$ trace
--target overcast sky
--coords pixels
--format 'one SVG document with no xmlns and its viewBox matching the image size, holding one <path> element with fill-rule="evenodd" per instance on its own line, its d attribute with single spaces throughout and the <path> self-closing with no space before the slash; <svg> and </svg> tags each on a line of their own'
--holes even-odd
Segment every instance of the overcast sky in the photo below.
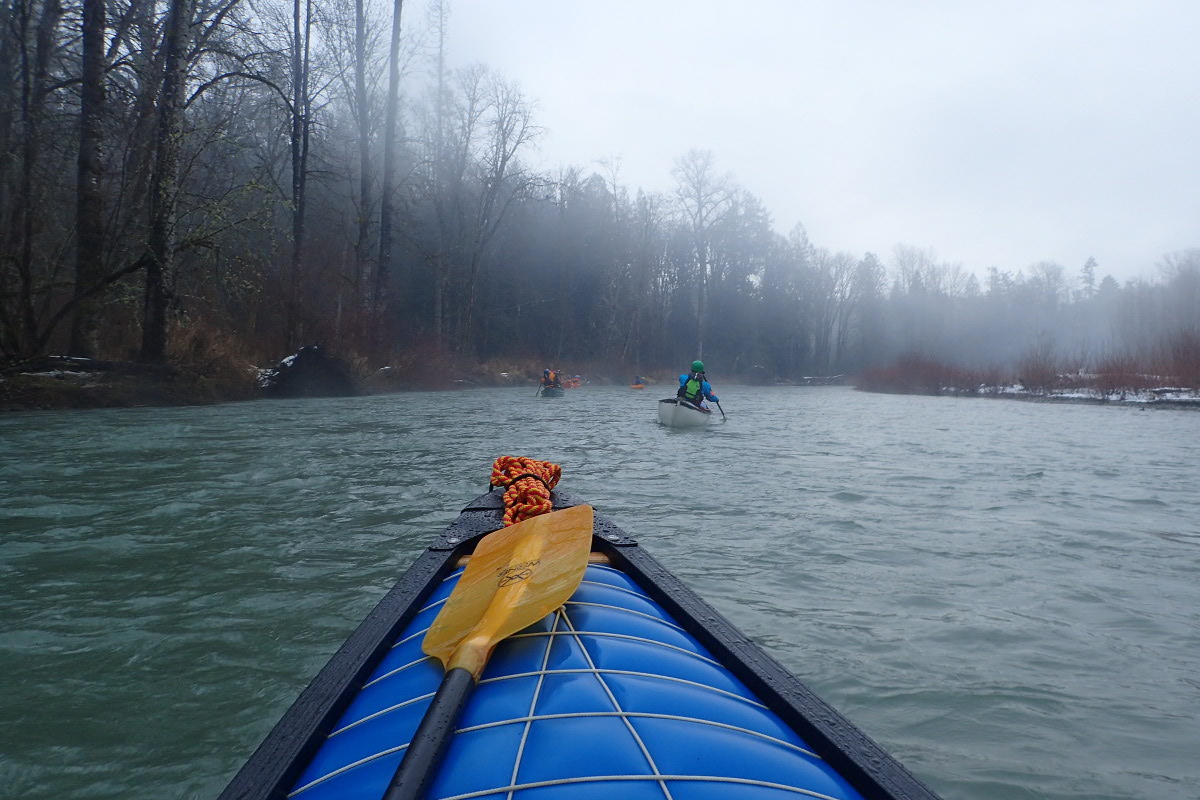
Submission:
<svg viewBox="0 0 1200 800">
<path fill-rule="evenodd" d="M 1116 278 L 1152 277 L 1162 255 L 1200 246 L 1200 0 L 1054 0 L 994 2 L 897 0 L 451 0 L 450 55 L 455 65 L 482 61 L 516 83 L 537 106 L 536 120 L 545 130 L 533 163 L 547 171 L 566 165 L 597 168 L 600 160 L 620 158 L 619 181 L 632 189 L 671 191 L 673 163 L 691 148 L 713 151 L 718 167 L 765 203 L 782 234 L 802 223 L 814 245 L 835 251 L 874 252 L 889 264 L 896 243 L 934 250 L 938 258 L 982 275 L 989 265 L 1016 272 L 1043 260 L 1059 262 L 1073 278 L 1089 255 Z"/>
</svg>

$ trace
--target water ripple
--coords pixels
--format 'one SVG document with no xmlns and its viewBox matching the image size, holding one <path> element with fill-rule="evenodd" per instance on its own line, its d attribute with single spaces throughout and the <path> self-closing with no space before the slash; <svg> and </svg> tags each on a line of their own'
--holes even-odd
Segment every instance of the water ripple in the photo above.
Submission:
<svg viewBox="0 0 1200 800">
<path fill-rule="evenodd" d="M 485 490 L 491 463 L 498 455 L 527 455 L 563 464 L 563 487 L 593 502 L 752 637 L 947 798 L 1065 800 L 1200 797 L 1200 681 L 1200 573 L 1194 413 L 869 395 L 834 387 L 787 389 L 720 386 L 727 420 L 700 431 L 667 431 L 656 425 L 654 394 L 588 387 L 548 401 L 516 389 L 207 407 L 34 413 L 0 417 L 0 664 L 6 679 L 0 698 L 0 780 L 12 798 L 212 798 L 363 616 L 466 500 Z"/>
</svg>

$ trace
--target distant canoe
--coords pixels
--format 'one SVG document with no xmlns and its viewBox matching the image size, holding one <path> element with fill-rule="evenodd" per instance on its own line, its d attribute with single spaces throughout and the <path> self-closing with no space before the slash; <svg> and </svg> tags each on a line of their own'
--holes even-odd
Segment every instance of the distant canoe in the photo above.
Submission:
<svg viewBox="0 0 1200 800">
<path fill-rule="evenodd" d="M 692 428 L 706 426 L 710 421 L 712 414 L 710 410 L 699 407 L 685 400 L 678 398 L 668 398 L 659 401 L 658 406 L 659 422 L 664 425 L 675 428 Z"/>
<path fill-rule="evenodd" d="M 555 397 L 563 397 L 565 393 L 564 389 L 560 387 L 542 387 L 540 391 L 540 396 L 548 398 Z"/>
<path fill-rule="evenodd" d="M 644 389 L 646 385 L 643 383 L 638 383 L 636 384 L 631 384 L 630 387 L 632 389 Z"/>
</svg>

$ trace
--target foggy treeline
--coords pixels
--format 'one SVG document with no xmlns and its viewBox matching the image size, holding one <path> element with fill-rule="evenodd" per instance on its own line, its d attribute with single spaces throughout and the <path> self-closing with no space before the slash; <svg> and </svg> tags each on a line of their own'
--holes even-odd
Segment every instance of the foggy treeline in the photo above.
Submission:
<svg viewBox="0 0 1200 800">
<path fill-rule="evenodd" d="M 544 174 L 528 166 L 540 135 L 534 99 L 482 64 L 453 69 L 447 60 L 449 5 L 336 0 L 4 0 L 0 14 L 0 354 L 12 361 L 50 352 L 161 363 L 203 350 L 264 362 L 314 342 L 377 367 L 415 350 L 480 361 L 516 358 L 639 369 L 677 367 L 701 356 L 720 374 L 792 378 L 853 372 L 909 355 L 975 366 L 1017 364 L 1035 354 L 1078 370 L 1121 358 L 1172 370 L 1172 353 L 1200 351 L 1200 250 L 1163 255 L 1141 279 L 1120 285 L 1096 263 L 1015 265 L 976 276 L 926 250 L 900 244 L 889 254 L 831 252 L 810 241 L 798 224 L 789 236 L 776 234 L 769 209 L 721 170 L 713 153 L 681 147 L 669 188 L 653 193 L 623 186 L 619 161 Z"/>
</svg>

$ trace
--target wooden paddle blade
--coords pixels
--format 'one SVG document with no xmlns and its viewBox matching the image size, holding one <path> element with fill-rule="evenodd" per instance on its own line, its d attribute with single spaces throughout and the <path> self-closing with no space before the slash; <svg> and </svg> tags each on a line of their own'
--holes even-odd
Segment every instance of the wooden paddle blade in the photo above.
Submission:
<svg viewBox="0 0 1200 800">
<path fill-rule="evenodd" d="M 477 681 L 492 650 L 502 639 L 538 621 L 564 603 L 580 584 L 587 566 L 593 528 L 593 507 L 585 505 L 540 515 L 492 533 L 482 538 L 452 593 L 423 640 L 423 652 L 441 660 L 445 669 L 461 668 L 470 671 Z"/>
</svg>

